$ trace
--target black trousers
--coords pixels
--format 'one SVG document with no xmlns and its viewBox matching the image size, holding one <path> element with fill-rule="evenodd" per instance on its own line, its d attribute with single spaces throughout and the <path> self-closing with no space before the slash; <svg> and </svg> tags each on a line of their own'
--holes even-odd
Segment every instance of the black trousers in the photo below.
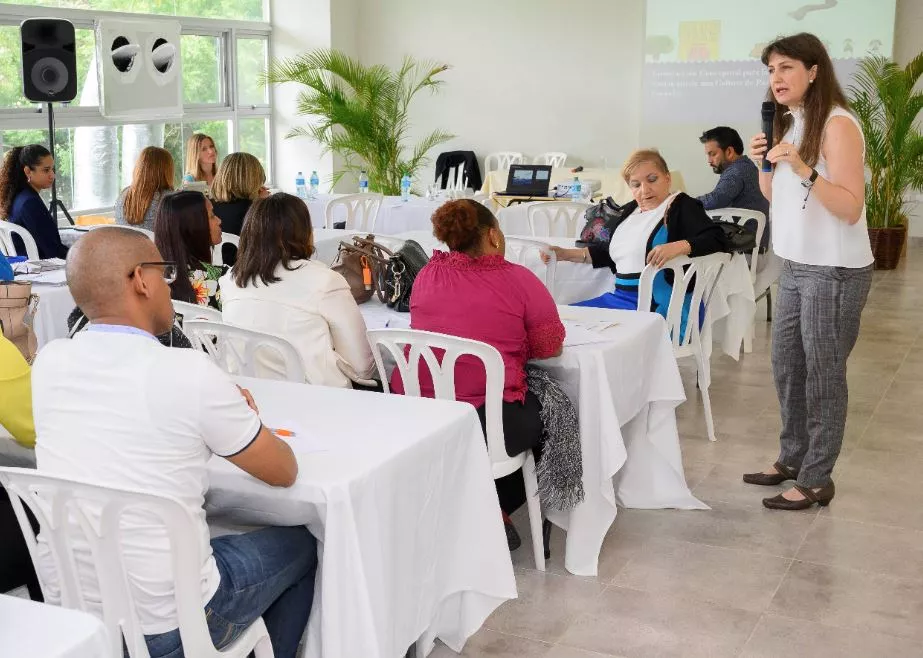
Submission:
<svg viewBox="0 0 923 658">
<path fill-rule="evenodd" d="M 0 594 L 25 585 L 28 589 L 30 597 L 37 601 L 43 601 L 40 585 L 37 579 L 26 543 L 6 491 L 0 486 Z M 25 510 L 34 529 L 38 529 L 38 523 L 32 516 L 28 509 Z"/>
<path fill-rule="evenodd" d="M 524 402 L 503 402 L 502 415 L 505 443 L 508 455 L 515 456 L 531 448 L 537 463 L 541 459 L 543 424 L 541 418 L 541 405 L 537 397 L 531 392 L 527 392 Z M 522 469 L 495 481 L 501 509 L 507 514 L 511 514 L 525 503 L 526 499 Z M 486 408 L 482 406 L 476 409 L 486 437 Z"/>
</svg>

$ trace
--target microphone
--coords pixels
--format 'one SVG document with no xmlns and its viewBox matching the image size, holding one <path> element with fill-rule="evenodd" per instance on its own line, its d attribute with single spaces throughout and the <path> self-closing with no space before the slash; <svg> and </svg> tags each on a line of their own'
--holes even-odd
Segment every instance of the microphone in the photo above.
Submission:
<svg viewBox="0 0 923 658">
<path fill-rule="evenodd" d="M 767 143 L 767 151 L 773 147 L 773 126 L 776 109 L 776 104 L 772 101 L 766 101 L 762 103 L 761 113 L 762 121 L 762 132 L 765 134 Z M 772 173 L 772 163 L 764 155 L 762 162 L 761 171 L 765 173 Z"/>
</svg>

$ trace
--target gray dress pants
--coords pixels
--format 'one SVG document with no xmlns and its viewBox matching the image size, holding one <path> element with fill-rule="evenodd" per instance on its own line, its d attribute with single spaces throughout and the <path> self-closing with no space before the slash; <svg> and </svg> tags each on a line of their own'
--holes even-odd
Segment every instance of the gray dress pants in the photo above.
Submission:
<svg viewBox="0 0 923 658">
<path fill-rule="evenodd" d="M 857 268 L 806 265 L 784 260 L 778 285 L 779 289 L 772 330 L 772 366 L 782 419 L 780 463 L 798 472 L 797 482 L 801 487 L 814 488 L 826 486 L 831 480 L 831 474 L 842 445 L 847 413 L 848 400 L 846 370 L 847 360 L 858 336 L 861 315 L 872 281 L 872 266 Z"/>
</svg>

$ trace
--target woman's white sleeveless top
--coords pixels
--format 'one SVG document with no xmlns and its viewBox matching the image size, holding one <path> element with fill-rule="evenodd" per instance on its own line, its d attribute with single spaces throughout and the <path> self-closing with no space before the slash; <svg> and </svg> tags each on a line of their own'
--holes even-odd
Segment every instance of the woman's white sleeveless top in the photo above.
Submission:
<svg viewBox="0 0 923 658">
<path fill-rule="evenodd" d="M 776 164 L 772 182 L 771 214 L 773 251 L 781 258 L 809 265 L 861 268 L 872 264 L 873 258 L 869 241 L 864 202 L 860 220 L 851 225 L 839 219 L 823 206 L 814 193 L 809 194 L 787 161 Z M 799 146 L 802 140 L 804 128 L 803 110 L 792 111 L 794 122 L 782 140 Z M 829 114 L 827 121 L 837 116 L 847 116 L 861 132 L 861 127 L 855 117 L 843 108 L 835 107 Z M 829 180 L 827 163 L 822 153 L 815 168 L 821 177 Z"/>
</svg>

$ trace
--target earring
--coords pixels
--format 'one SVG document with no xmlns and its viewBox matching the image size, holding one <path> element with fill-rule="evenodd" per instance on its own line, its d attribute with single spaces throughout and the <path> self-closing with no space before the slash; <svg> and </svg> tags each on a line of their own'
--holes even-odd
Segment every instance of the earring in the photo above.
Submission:
<svg viewBox="0 0 923 658">
<path fill-rule="evenodd" d="M 809 84 L 813 84 L 814 80 L 815 79 L 810 79 L 809 82 Z"/>
</svg>

